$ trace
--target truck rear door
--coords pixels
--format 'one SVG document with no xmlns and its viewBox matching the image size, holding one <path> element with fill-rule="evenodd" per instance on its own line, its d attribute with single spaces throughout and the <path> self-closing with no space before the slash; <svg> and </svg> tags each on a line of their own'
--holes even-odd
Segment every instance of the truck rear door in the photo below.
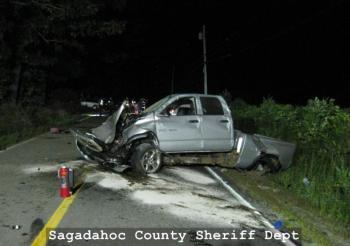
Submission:
<svg viewBox="0 0 350 246">
<path fill-rule="evenodd" d="M 199 99 L 201 107 L 202 115 L 201 114 L 203 145 L 203 151 L 218 152 L 229 151 L 234 147 L 233 128 L 233 124 L 231 114 L 226 105 L 224 101 L 218 97 L 212 96 L 200 96 Z"/>
</svg>

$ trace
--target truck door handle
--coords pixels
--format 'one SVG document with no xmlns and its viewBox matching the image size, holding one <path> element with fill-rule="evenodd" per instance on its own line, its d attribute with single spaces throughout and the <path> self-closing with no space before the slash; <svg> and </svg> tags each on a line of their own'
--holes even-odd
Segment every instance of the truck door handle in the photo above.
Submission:
<svg viewBox="0 0 350 246">
<path fill-rule="evenodd" d="M 230 121 L 226 120 L 220 120 L 221 123 L 228 123 Z"/>
<path fill-rule="evenodd" d="M 196 120 L 189 120 L 189 123 L 198 123 L 200 121 Z"/>
</svg>

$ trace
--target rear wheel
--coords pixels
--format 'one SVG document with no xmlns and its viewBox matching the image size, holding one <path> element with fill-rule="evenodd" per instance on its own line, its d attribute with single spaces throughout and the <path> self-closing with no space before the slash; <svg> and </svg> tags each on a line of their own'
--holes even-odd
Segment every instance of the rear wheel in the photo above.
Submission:
<svg viewBox="0 0 350 246">
<path fill-rule="evenodd" d="M 264 173 L 273 173 L 277 172 L 281 169 L 281 165 L 279 160 L 276 156 L 268 155 L 269 156 L 265 156 L 258 161 L 256 167 L 256 168 L 261 171 L 264 171 Z"/>
<path fill-rule="evenodd" d="M 142 143 L 136 147 L 133 154 L 132 153 L 131 161 L 133 168 L 138 172 L 143 175 L 154 173 L 158 171 L 161 167 L 161 155 L 160 151 L 151 144 L 149 143 Z"/>
</svg>

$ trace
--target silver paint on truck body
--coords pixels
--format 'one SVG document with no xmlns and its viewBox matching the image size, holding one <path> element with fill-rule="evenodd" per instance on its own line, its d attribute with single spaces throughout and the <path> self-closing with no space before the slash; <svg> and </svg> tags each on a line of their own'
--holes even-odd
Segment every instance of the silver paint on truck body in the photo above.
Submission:
<svg viewBox="0 0 350 246">
<path fill-rule="evenodd" d="M 221 96 L 196 94 L 179 94 L 177 95 L 171 95 L 161 100 L 159 104 L 153 110 L 148 112 L 140 118 L 131 126 L 124 130 L 123 134 L 123 138 L 128 139 L 135 135 L 151 132 L 156 136 L 159 143 L 160 150 L 165 153 L 210 153 L 237 151 L 237 145 L 240 140 L 242 147 L 239 152 L 239 157 L 234 167 L 244 169 L 250 168 L 258 159 L 267 154 L 277 157 L 281 163 L 282 169 L 288 168 L 292 162 L 293 155 L 295 151 L 295 144 L 256 134 L 250 135 L 237 130 L 234 131 L 234 126 L 230 108 Z M 162 113 L 168 106 L 182 98 L 193 98 L 196 110 L 194 115 L 184 115 L 178 116 L 166 115 Z M 200 97 L 214 97 L 218 99 L 222 106 L 224 115 L 204 115 Z"/>
<path fill-rule="evenodd" d="M 223 98 L 220 96 L 196 94 L 180 94 L 178 95 L 173 95 L 156 110 L 154 111 L 155 115 L 156 133 L 160 143 L 160 149 L 164 152 L 170 153 L 193 152 L 225 152 L 233 150 L 234 139 L 233 123 L 230 110 Z M 174 102 L 183 98 L 192 98 L 195 103 L 195 114 L 191 115 L 180 115 L 175 116 L 162 114 L 165 109 Z M 215 98 L 219 100 L 223 109 L 224 115 L 204 115 L 202 105 L 200 101 L 200 97 L 204 97 Z"/>
<path fill-rule="evenodd" d="M 252 168 L 259 159 L 269 155 L 278 159 L 283 170 L 291 165 L 296 146 L 294 144 L 257 134 L 250 135 L 234 129 L 233 121 L 230 109 L 222 96 L 197 94 L 178 94 L 165 97 L 149 107 L 140 116 L 125 118 L 124 110 L 128 109 L 128 101 L 124 101 L 118 110 L 113 114 L 99 127 L 92 129 L 91 133 L 81 133 L 77 131 L 72 131 L 79 143 L 96 152 L 104 151 L 108 145 L 116 144 L 118 149 L 130 145 L 136 140 L 140 140 L 144 138 L 151 138 L 160 151 L 169 157 L 183 155 L 186 160 L 195 160 L 196 152 L 202 163 L 209 163 L 208 160 L 219 160 L 227 166 L 243 169 Z M 216 111 L 209 111 L 208 101 L 217 105 L 221 109 Z M 167 113 L 174 105 L 174 114 Z M 228 166 L 227 160 L 233 163 Z M 123 124 L 119 123 L 123 117 Z"/>
<path fill-rule="evenodd" d="M 253 136 L 251 135 L 246 134 L 240 131 L 236 131 L 237 141 L 237 143 L 240 138 L 242 142 L 242 147 L 240 153 L 239 152 L 239 157 L 234 167 L 241 169 L 245 169 L 248 168 L 259 158 L 261 154 L 261 150 L 260 149 L 256 144 L 253 139 Z"/>
<path fill-rule="evenodd" d="M 123 139 L 123 144 L 127 143 L 130 139 L 137 135 L 143 134 L 149 132 L 155 132 L 155 120 L 154 113 L 152 112 L 147 114 L 146 114 L 137 119 L 136 121 L 125 129 L 124 129 L 122 133 Z"/>
</svg>

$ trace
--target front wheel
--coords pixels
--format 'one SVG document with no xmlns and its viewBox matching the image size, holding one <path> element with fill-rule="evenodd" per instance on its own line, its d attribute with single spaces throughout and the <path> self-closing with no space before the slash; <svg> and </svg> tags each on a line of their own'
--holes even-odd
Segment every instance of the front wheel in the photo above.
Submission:
<svg viewBox="0 0 350 246">
<path fill-rule="evenodd" d="M 142 143 L 136 147 L 133 154 L 132 153 L 131 161 L 132 165 L 136 171 L 143 175 L 154 173 L 158 171 L 161 167 L 161 155 L 160 151 L 151 144 L 149 143 Z"/>
</svg>

